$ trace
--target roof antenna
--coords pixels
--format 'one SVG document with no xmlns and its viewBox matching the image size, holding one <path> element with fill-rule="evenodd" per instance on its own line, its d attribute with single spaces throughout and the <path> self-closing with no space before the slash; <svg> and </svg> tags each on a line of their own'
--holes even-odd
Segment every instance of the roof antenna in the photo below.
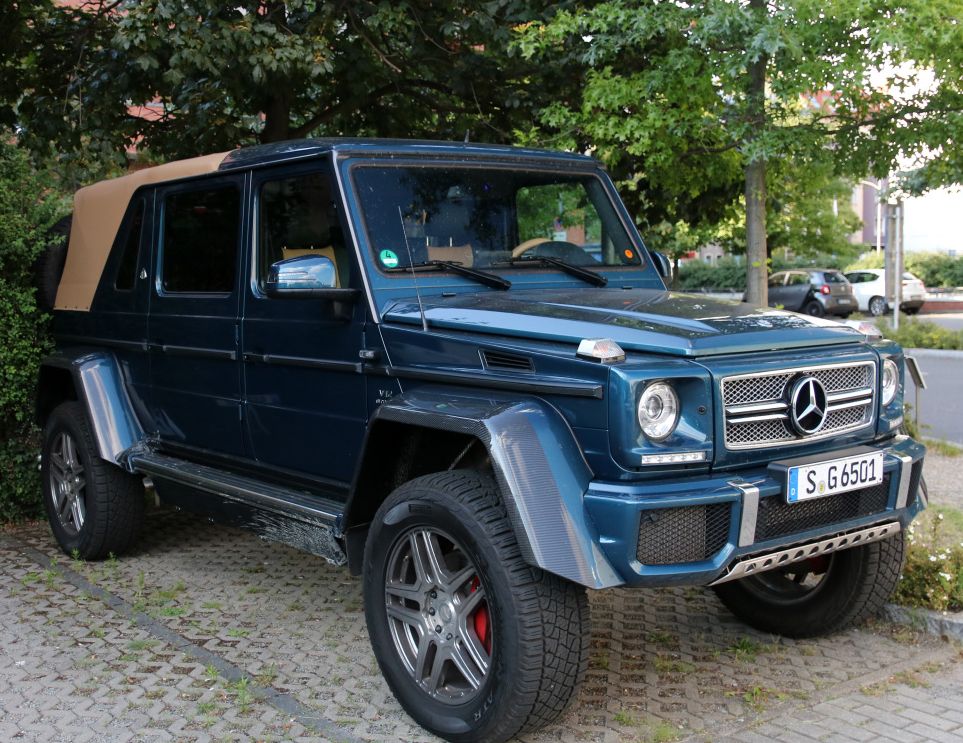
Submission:
<svg viewBox="0 0 963 743">
<path fill-rule="evenodd" d="M 466 131 L 464 139 L 464 143 L 468 145 L 469 141 L 470 129 L 466 129 Z"/>
<path fill-rule="evenodd" d="M 398 210 L 402 228 L 403 236 L 409 261 L 409 266 L 411 271 L 417 298 L 422 325 L 424 331 L 428 332 L 428 326 L 423 304 L 418 284 L 417 273 L 415 269 L 405 225 L 404 218 L 400 204 Z"/>
</svg>

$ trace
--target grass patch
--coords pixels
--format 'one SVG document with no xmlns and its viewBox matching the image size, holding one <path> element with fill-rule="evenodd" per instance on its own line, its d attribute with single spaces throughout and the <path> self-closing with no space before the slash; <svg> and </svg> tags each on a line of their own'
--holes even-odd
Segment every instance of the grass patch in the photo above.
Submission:
<svg viewBox="0 0 963 743">
<path fill-rule="evenodd" d="M 963 350 L 963 330 L 949 330 L 933 322 L 919 319 L 915 317 L 901 316 L 898 330 L 894 329 L 887 318 L 880 318 L 877 324 L 884 337 L 896 341 L 905 348 L 920 348 L 954 350 Z"/>
<path fill-rule="evenodd" d="M 963 448 L 950 442 L 934 439 L 923 438 L 923 442 L 931 453 L 947 457 L 957 457 L 963 454 Z"/>
<path fill-rule="evenodd" d="M 907 559 L 894 598 L 897 603 L 905 606 L 952 612 L 963 611 L 963 512 L 948 506 L 934 506 L 920 516 L 907 531 Z"/>
</svg>

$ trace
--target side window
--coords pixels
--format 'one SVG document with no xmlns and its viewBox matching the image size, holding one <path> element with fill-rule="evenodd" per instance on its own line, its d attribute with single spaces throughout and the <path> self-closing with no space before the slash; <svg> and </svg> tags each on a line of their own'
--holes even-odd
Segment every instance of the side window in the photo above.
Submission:
<svg viewBox="0 0 963 743">
<path fill-rule="evenodd" d="M 282 179 L 267 181 L 260 187 L 259 202 L 259 239 L 258 282 L 262 287 L 272 263 L 290 258 L 311 254 L 327 257 L 333 261 L 337 270 L 337 287 L 348 286 L 350 262 L 327 175 L 321 171 Z"/>
<path fill-rule="evenodd" d="M 788 285 L 804 285 L 810 283 L 810 278 L 808 274 L 804 273 L 790 273 L 789 276 Z"/>
<path fill-rule="evenodd" d="M 785 278 L 785 273 L 778 273 L 770 276 L 768 283 L 769 287 L 779 287 L 783 286 Z"/>
<path fill-rule="evenodd" d="M 125 223 L 122 252 L 115 279 L 114 288 L 119 291 L 131 291 L 134 287 L 145 212 L 145 203 L 143 198 L 138 198 L 132 204 Z"/>
<path fill-rule="evenodd" d="M 240 207 L 240 191 L 233 185 L 187 191 L 179 191 L 166 196 L 164 203 L 161 281 L 164 291 L 172 293 L 231 293 L 235 285 Z"/>
</svg>

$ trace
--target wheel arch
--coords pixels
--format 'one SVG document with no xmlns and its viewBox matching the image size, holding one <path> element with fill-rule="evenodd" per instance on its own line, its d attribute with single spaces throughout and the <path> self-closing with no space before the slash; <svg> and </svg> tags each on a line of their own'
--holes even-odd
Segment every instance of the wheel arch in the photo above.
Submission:
<svg viewBox="0 0 963 743">
<path fill-rule="evenodd" d="M 372 418 L 342 523 L 350 569 L 356 573 L 362 569 L 363 551 L 368 524 L 381 503 L 398 484 L 426 472 L 421 469 L 473 468 L 490 470 L 506 507 L 525 561 L 552 573 L 592 588 L 612 587 L 623 583 L 597 545 L 598 533 L 582 502 L 592 474 L 569 425 L 557 410 L 540 399 L 506 400 L 454 395 L 448 390 L 421 388 L 383 403 Z M 417 442 L 414 449 L 406 449 L 411 439 Z"/>
<path fill-rule="evenodd" d="M 60 351 L 42 360 L 39 376 L 36 416 L 42 426 L 50 413 L 62 402 L 75 399 L 84 406 L 95 438 L 100 456 L 107 461 L 125 466 L 124 455 L 144 438 L 144 431 L 135 413 L 124 382 L 121 370 L 113 354 L 106 352 L 80 352 Z"/>
</svg>

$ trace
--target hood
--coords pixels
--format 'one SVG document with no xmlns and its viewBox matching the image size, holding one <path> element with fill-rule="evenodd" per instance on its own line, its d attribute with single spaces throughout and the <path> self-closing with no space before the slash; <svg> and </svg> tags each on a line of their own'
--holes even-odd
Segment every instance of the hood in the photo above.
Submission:
<svg viewBox="0 0 963 743">
<path fill-rule="evenodd" d="M 686 357 L 859 342 L 865 338 L 858 331 L 836 322 L 773 309 L 758 309 L 744 303 L 651 289 L 582 289 L 556 290 L 514 290 L 460 295 L 423 297 L 423 308 L 429 327 L 564 342 L 578 343 L 582 338 L 612 338 L 625 350 L 662 353 Z M 393 302 L 381 313 L 386 323 L 421 324 L 418 300 L 412 298 Z"/>
</svg>

